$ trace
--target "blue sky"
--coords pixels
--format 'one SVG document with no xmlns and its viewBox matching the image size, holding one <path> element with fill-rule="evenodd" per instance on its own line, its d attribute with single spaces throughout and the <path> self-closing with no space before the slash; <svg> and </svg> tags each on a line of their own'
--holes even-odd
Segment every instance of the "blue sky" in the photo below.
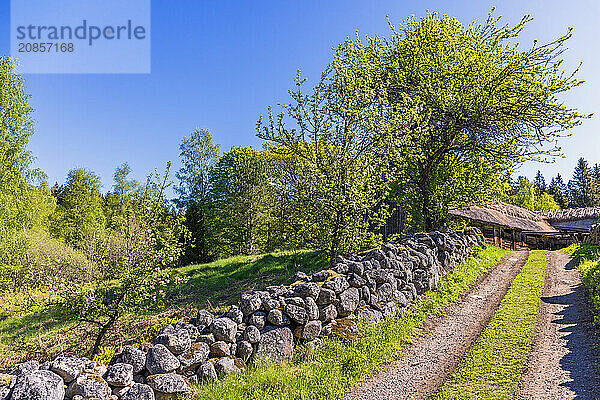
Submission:
<svg viewBox="0 0 600 400">
<path fill-rule="evenodd" d="M 569 25 L 576 29 L 565 56 L 567 68 L 583 62 L 580 76 L 587 83 L 564 98 L 567 103 L 586 112 L 597 112 L 600 105 L 600 68 L 598 36 L 600 19 L 600 2 L 590 1 L 406 1 L 392 0 L 296 1 L 180 1 L 152 0 L 152 50 L 151 74 L 25 75 L 27 92 L 31 94 L 36 124 L 30 147 L 37 159 L 35 164 L 48 174 L 50 183 L 64 182 L 67 172 L 74 167 L 85 167 L 101 175 L 105 190 L 110 190 L 114 169 L 124 161 L 129 162 L 137 179 L 170 160 L 178 167 L 178 146 L 182 138 L 197 127 L 210 128 L 216 141 L 226 150 L 235 145 L 262 146 L 255 134 L 255 123 L 268 105 L 287 101 L 287 91 L 298 68 L 308 77 L 317 77 L 330 59 L 333 47 L 357 30 L 362 34 L 388 34 L 386 14 L 396 23 L 413 14 L 419 16 L 430 10 L 455 16 L 465 23 L 484 20 L 492 5 L 497 4 L 497 12 L 510 22 L 516 22 L 523 14 L 531 13 L 535 18 L 521 37 L 521 43 L 528 44 L 535 38 L 546 40 L 565 32 Z M 600 133 L 597 118 L 593 118 L 571 132 L 573 136 L 561 141 L 567 157 L 554 164 L 531 164 L 523 166 L 520 172 L 532 176 L 538 168 L 549 178 L 559 172 L 570 177 L 577 158 L 582 156 L 593 162 L 600 162 Z M 0 0 L 0 54 L 9 55 L 10 0 Z"/>
</svg>

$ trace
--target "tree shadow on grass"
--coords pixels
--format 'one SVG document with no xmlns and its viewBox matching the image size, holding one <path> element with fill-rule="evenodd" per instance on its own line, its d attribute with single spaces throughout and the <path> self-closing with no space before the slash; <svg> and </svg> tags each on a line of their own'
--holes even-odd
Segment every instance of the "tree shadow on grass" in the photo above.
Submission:
<svg viewBox="0 0 600 400">
<path fill-rule="evenodd" d="M 188 279 L 187 284 L 181 288 L 181 300 L 198 307 L 212 306 L 216 308 L 239 302 L 239 295 L 245 291 L 263 289 L 270 285 L 274 285 L 288 283 L 292 276 L 298 271 L 309 273 L 326 268 L 327 262 L 323 252 L 314 251 L 292 254 L 268 254 L 254 260 L 242 261 L 237 261 L 223 265 L 218 263 L 207 264 L 188 269 L 185 274 Z"/>
</svg>

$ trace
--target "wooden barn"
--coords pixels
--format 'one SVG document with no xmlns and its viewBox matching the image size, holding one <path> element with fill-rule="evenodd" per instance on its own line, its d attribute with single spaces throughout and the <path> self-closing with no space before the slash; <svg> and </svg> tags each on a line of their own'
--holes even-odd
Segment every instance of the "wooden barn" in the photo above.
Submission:
<svg viewBox="0 0 600 400">
<path fill-rule="evenodd" d="M 572 209 L 543 212 L 536 212 L 507 203 L 497 202 L 480 206 L 474 205 L 449 211 L 453 217 L 465 220 L 470 224 L 481 229 L 488 242 L 507 249 L 521 250 L 534 249 L 557 249 L 567 246 L 576 241 L 583 241 L 590 233 L 593 226 L 597 224 L 600 218 L 600 208 L 590 208 Z"/>
</svg>

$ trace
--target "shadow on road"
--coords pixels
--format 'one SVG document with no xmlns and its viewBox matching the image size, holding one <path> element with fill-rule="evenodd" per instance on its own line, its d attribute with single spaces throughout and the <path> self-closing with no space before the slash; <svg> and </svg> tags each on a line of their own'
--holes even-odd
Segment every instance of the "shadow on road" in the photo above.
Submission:
<svg viewBox="0 0 600 400">
<path fill-rule="evenodd" d="M 576 285 L 572 283 L 569 294 L 540 298 L 543 302 L 565 306 L 563 310 L 554 314 L 557 318 L 551 322 L 565 326 L 558 330 L 567 334 L 561 337 L 567 341 L 568 353 L 561 358 L 560 363 L 561 368 L 569 373 L 570 381 L 561 384 L 576 393 L 575 399 L 582 400 L 593 400 L 600 399 L 600 383 L 598 349 L 599 341 L 597 332 L 593 325 L 593 315 L 592 308 L 586 288 L 581 284 Z M 576 264 L 573 259 L 565 267 L 566 271 L 576 269 Z"/>
</svg>

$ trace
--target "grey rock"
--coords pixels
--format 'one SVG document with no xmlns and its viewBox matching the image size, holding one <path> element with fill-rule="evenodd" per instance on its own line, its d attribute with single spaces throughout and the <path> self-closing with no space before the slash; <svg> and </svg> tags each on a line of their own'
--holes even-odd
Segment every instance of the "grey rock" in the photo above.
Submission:
<svg viewBox="0 0 600 400">
<path fill-rule="evenodd" d="M 217 381 L 218 379 L 213 363 L 208 361 L 200 365 L 197 370 L 196 373 L 200 382 L 210 382 Z"/>
<path fill-rule="evenodd" d="M 277 326 L 288 325 L 290 322 L 289 318 L 284 314 L 283 314 L 281 310 L 276 309 L 269 311 L 269 312 L 267 316 L 267 320 L 272 324 Z"/>
<path fill-rule="evenodd" d="M 319 310 L 317 305 L 315 301 L 312 297 L 308 297 L 305 301 L 306 304 L 305 308 L 307 312 L 308 318 L 310 320 L 317 320 L 319 317 Z"/>
<path fill-rule="evenodd" d="M 200 365 L 207 360 L 210 352 L 210 348 L 208 344 L 200 342 L 196 343 L 193 343 L 188 351 L 178 356 L 178 360 L 180 361 L 180 365 L 178 371 L 184 372 L 195 369 Z"/>
<path fill-rule="evenodd" d="M 293 355 L 293 348 L 294 344 L 292 331 L 286 327 L 279 327 L 277 328 L 270 329 L 262 333 L 261 338 L 254 355 L 255 362 L 264 363 L 282 363 L 283 361 L 291 359 Z"/>
<path fill-rule="evenodd" d="M 336 294 L 334 290 L 329 289 L 325 288 L 321 288 L 317 299 L 316 302 L 318 305 L 328 305 L 333 303 L 336 297 Z"/>
<path fill-rule="evenodd" d="M 196 320 L 198 326 L 200 325 L 207 326 L 211 325 L 215 318 L 213 314 L 206 310 L 199 310 Z"/>
<path fill-rule="evenodd" d="M 30 361 L 24 362 L 17 365 L 11 373 L 17 376 L 18 376 L 32 372 L 40 369 L 40 363 L 36 360 L 32 360 Z"/>
<path fill-rule="evenodd" d="M 248 326 L 244 331 L 243 335 L 243 339 L 248 342 L 252 344 L 258 343 L 260 340 L 260 336 L 261 336 L 259 328 L 255 326 Z"/>
<path fill-rule="evenodd" d="M 190 323 L 178 322 L 174 327 L 176 331 L 185 330 L 187 330 L 189 334 L 191 341 L 194 342 L 196 341 L 199 334 L 199 328 L 194 325 Z"/>
<path fill-rule="evenodd" d="M 251 343 L 247 341 L 242 341 L 238 343 L 237 350 L 237 356 L 241 358 L 243 361 L 247 362 L 250 358 L 251 357 L 253 352 L 253 348 Z"/>
<path fill-rule="evenodd" d="M 60 356 L 53 360 L 50 366 L 50 370 L 59 375 L 63 379 L 65 383 L 69 383 L 73 381 L 85 368 L 86 364 L 85 360 L 78 358 Z"/>
<path fill-rule="evenodd" d="M 292 278 L 292 282 L 302 281 L 307 282 L 310 280 L 307 274 L 301 271 L 297 271 Z"/>
<path fill-rule="evenodd" d="M 205 343 L 209 345 L 215 342 L 216 341 L 215 337 L 213 333 L 210 333 L 206 334 L 200 334 L 198 337 L 197 341 Z"/>
<path fill-rule="evenodd" d="M 158 344 L 150 349 L 147 354 L 146 361 L 146 367 L 150 374 L 166 374 L 174 371 L 180 366 L 180 362 L 163 344 Z"/>
<path fill-rule="evenodd" d="M 63 379 L 57 374 L 47 370 L 38 370 L 19 376 L 14 385 L 11 400 L 63 400 L 65 393 Z"/>
<path fill-rule="evenodd" d="M 290 319 L 299 324 L 304 325 L 308 320 L 308 314 L 306 310 L 302 307 L 291 304 L 287 304 L 284 308 L 285 313 Z"/>
<path fill-rule="evenodd" d="M 294 287 L 294 294 L 299 297 L 306 299 L 307 298 L 311 298 L 316 299 L 319 294 L 320 288 L 317 284 L 313 283 L 304 283 L 298 285 Z"/>
<path fill-rule="evenodd" d="M 217 374 L 221 376 L 225 376 L 241 372 L 239 368 L 235 365 L 235 361 L 233 358 L 225 357 L 216 361 L 214 365 L 215 370 Z"/>
<path fill-rule="evenodd" d="M 17 376 L 10 374 L 0 373 L 0 400 L 8 400 L 11 392 L 17 380 Z M 21 375 L 25 375 L 36 371 L 29 371 L 24 374 L 22 372 Z"/>
<path fill-rule="evenodd" d="M 262 305 L 262 300 L 259 295 L 246 293 L 241 296 L 242 298 L 240 304 L 240 308 L 244 316 L 247 316 L 255 312 L 260 310 Z"/>
<path fill-rule="evenodd" d="M 72 382 L 68 386 L 66 392 L 66 397 L 74 397 L 75 395 L 79 395 L 85 398 L 96 398 L 102 400 L 106 400 L 110 399 L 111 392 L 108 383 L 98 374 L 83 372 Z"/>
<path fill-rule="evenodd" d="M 309 341 L 315 339 L 321 334 L 322 326 L 321 321 L 310 321 L 303 327 L 302 334 L 302 338 Z"/>
<path fill-rule="evenodd" d="M 184 376 L 174 373 L 170 373 L 166 374 L 161 374 L 151 375 L 147 377 L 147 385 L 156 391 L 160 396 L 156 397 L 168 397 L 164 395 L 184 395 L 189 393 L 190 389 L 189 381 Z"/>
<path fill-rule="evenodd" d="M 214 319 L 211 330 L 214 336 L 217 341 L 234 342 L 235 340 L 237 329 L 237 324 L 232 320 L 225 317 Z"/>
<path fill-rule="evenodd" d="M 192 342 L 188 330 L 184 329 L 168 334 L 164 333 L 159 335 L 154 339 L 153 344 L 161 344 L 165 346 L 172 354 L 178 355 L 186 351 L 190 348 Z"/>
<path fill-rule="evenodd" d="M 349 277 L 348 281 L 350 285 L 350 286 L 358 288 L 360 288 L 366 284 L 366 280 L 358 275 L 354 273 L 352 273 Z"/>
<path fill-rule="evenodd" d="M 266 323 L 267 318 L 265 313 L 261 311 L 258 311 L 254 313 L 249 317 L 248 324 L 254 326 L 260 330 L 263 329 Z"/>
<path fill-rule="evenodd" d="M 117 363 L 108 367 L 105 377 L 106 382 L 110 385 L 119 387 L 123 387 L 131 385 L 133 381 L 134 370 L 132 365 L 123 363 Z"/>
<path fill-rule="evenodd" d="M 231 306 L 229 310 L 225 313 L 224 317 L 228 318 L 235 322 L 237 324 L 243 323 L 244 315 L 242 311 L 239 307 L 235 306 Z"/>
<path fill-rule="evenodd" d="M 320 307 L 319 310 L 319 320 L 325 323 L 329 322 L 336 319 L 338 315 L 336 307 L 332 304 L 329 305 Z"/>
<path fill-rule="evenodd" d="M 352 287 L 347 289 L 339 295 L 339 303 L 337 307 L 338 316 L 344 317 L 349 315 L 357 308 L 359 301 L 359 293 L 358 289 Z"/>
<path fill-rule="evenodd" d="M 230 355 L 230 351 L 231 345 L 228 343 L 221 341 L 217 341 L 210 346 L 210 352 L 209 356 L 212 358 L 223 357 L 228 356 Z"/>
<path fill-rule="evenodd" d="M 155 400 L 154 392 L 152 388 L 146 384 L 134 383 L 133 386 L 122 395 L 121 400 Z"/>
<path fill-rule="evenodd" d="M 132 365 L 133 367 L 133 373 L 137 374 L 144 370 L 145 366 L 146 358 L 146 354 L 142 351 L 131 346 L 125 346 L 123 350 L 120 355 L 120 362 Z"/>
<path fill-rule="evenodd" d="M 299 297 L 290 297 L 285 299 L 285 304 L 289 304 L 294 305 L 300 307 L 305 307 L 305 301 L 303 298 Z"/>
<path fill-rule="evenodd" d="M 333 290 L 336 294 L 342 293 L 344 290 L 348 289 L 349 285 L 348 281 L 344 277 L 340 276 L 338 276 L 324 283 L 322 287 L 324 288 Z"/>
</svg>

